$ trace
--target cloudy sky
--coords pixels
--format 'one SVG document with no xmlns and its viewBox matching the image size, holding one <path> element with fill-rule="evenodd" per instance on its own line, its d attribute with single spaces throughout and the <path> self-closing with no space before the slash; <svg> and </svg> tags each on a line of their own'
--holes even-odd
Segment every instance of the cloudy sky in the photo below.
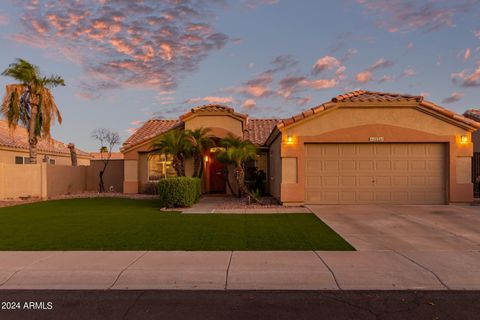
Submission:
<svg viewBox="0 0 480 320">
<path fill-rule="evenodd" d="M 343 92 L 359 89 L 424 95 L 429 100 L 460 113 L 469 108 L 480 106 L 480 0 L 441 1 L 437 0 L 340 0 L 336 1 L 300 0 L 141 0 L 2 0 L 0 4 L 0 69 L 4 69 L 17 58 L 23 58 L 39 66 L 44 74 L 59 74 L 65 78 L 67 86 L 55 89 L 54 93 L 64 119 L 63 124 L 53 128 L 54 137 L 65 142 L 72 141 L 85 150 L 94 151 L 98 148 L 89 135 L 93 128 L 105 127 L 119 132 L 123 140 L 149 118 L 174 118 L 194 106 L 210 103 L 226 104 L 253 117 L 288 117 L 300 111 L 324 102 Z M 0 77 L 0 87 L 4 87 L 11 79 Z"/>
</svg>

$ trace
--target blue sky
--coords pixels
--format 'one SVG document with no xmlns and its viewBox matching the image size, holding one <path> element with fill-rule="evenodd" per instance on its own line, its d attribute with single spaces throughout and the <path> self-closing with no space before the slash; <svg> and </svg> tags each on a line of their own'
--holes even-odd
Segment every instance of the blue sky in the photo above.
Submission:
<svg viewBox="0 0 480 320">
<path fill-rule="evenodd" d="M 194 106 L 209 103 L 227 104 L 253 117 L 288 117 L 300 111 L 322 103 L 341 93 L 358 89 L 426 95 L 427 99 L 459 113 L 479 105 L 480 91 L 480 1 L 468 0 L 445 1 L 353 0 L 326 1 L 250 0 L 231 1 L 215 0 L 156 1 L 106 0 L 59 1 L 47 0 L 8 0 L 0 2 L 0 69 L 4 69 L 17 58 L 24 58 L 39 66 L 44 74 L 59 74 L 65 78 L 67 86 L 55 89 L 54 93 L 64 120 L 61 126 L 56 125 L 53 130 L 54 137 L 65 142 L 74 142 L 83 150 L 94 151 L 99 148 L 89 135 L 94 128 L 103 127 L 119 132 L 123 141 L 144 121 L 153 117 L 174 118 Z M 0 77 L 0 87 L 4 87 L 11 79 Z"/>
</svg>

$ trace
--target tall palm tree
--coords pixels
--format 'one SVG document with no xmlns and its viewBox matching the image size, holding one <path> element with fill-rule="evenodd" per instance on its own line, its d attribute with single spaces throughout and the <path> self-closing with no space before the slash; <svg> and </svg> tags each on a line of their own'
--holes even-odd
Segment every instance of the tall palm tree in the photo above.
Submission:
<svg viewBox="0 0 480 320">
<path fill-rule="evenodd" d="M 186 157 L 190 154 L 192 149 L 192 145 L 190 140 L 184 130 L 175 129 L 167 132 L 156 139 L 153 143 L 151 147 L 152 150 L 151 155 L 162 154 L 169 154 L 173 157 L 172 161 L 172 165 L 174 169 L 178 176 L 185 176 L 185 164 L 184 164 Z"/>
<path fill-rule="evenodd" d="M 248 194 L 254 198 L 258 201 L 254 195 L 249 192 L 244 183 L 245 170 L 244 166 L 247 161 L 256 159 L 257 149 L 255 145 L 251 142 L 247 140 L 243 140 L 239 138 L 232 135 L 228 135 L 219 143 L 226 148 L 225 151 L 222 151 L 217 155 L 221 158 L 226 159 L 235 166 L 234 177 L 239 190 L 239 196 L 242 193 Z"/>
<path fill-rule="evenodd" d="M 204 166 L 203 165 L 202 156 L 207 149 L 215 145 L 211 135 L 210 136 L 211 128 L 199 128 L 194 130 L 188 130 L 186 133 L 191 142 L 192 148 L 192 153 L 194 164 L 193 177 L 201 178 L 203 173 Z"/>
<path fill-rule="evenodd" d="M 41 75 L 37 66 L 31 64 L 27 61 L 22 59 L 17 59 L 15 63 L 9 65 L 7 69 L 2 72 L 2 75 L 11 77 L 21 83 L 6 85 L 6 92 L 1 105 L 1 112 L 7 120 L 10 128 L 15 129 L 19 123 L 26 127 L 28 131 L 29 153 L 30 163 L 34 164 L 37 163 L 37 144 L 39 138 L 50 137 L 50 130 L 51 126 L 56 120 L 60 123 L 63 121 L 50 89 L 59 86 L 65 86 L 64 80 L 59 76 L 54 75 L 47 77 Z"/>
</svg>

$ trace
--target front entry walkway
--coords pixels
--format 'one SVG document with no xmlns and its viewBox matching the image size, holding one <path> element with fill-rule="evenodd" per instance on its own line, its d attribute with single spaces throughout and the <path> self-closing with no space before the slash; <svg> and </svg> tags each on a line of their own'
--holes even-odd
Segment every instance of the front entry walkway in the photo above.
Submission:
<svg viewBox="0 0 480 320">
<path fill-rule="evenodd" d="M 312 213 L 307 207 L 286 207 L 279 205 L 270 205 L 266 206 L 250 205 L 250 206 L 241 204 L 237 199 L 231 196 L 215 195 L 204 195 L 197 204 L 194 205 L 190 208 L 183 209 L 181 213 L 188 214 L 210 214 L 214 213 L 233 214 L 264 214 L 287 213 Z"/>
</svg>

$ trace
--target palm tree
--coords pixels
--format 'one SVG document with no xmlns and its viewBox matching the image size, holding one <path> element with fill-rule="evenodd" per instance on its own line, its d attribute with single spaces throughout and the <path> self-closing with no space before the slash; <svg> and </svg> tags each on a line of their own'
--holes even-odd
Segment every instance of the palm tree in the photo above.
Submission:
<svg viewBox="0 0 480 320">
<path fill-rule="evenodd" d="M 37 144 L 39 138 L 49 138 L 51 125 L 57 120 L 60 124 L 63 121 L 50 89 L 59 86 L 65 86 L 64 80 L 59 76 L 53 75 L 47 78 L 41 75 L 37 66 L 31 64 L 27 61 L 22 59 L 17 59 L 15 63 L 9 65 L 7 69 L 2 72 L 2 75 L 11 77 L 20 82 L 16 84 L 10 84 L 6 86 L 6 92 L 2 102 L 1 111 L 4 116 L 7 119 L 9 128 L 15 129 L 19 123 L 28 129 L 29 155 L 30 163 L 34 164 L 37 163 Z"/>
<path fill-rule="evenodd" d="M 247 161 L 256 159 L 257 149 L 255 145 L 251 142 L 247 140 L 243 140 L 239 138 L 232 135 L 229 135 L 221 141 L 221 145 L 226 148 L 225 151 L 221 151 L 217 156 L 221 159 L 227 160 L 235 166 L 234 177 L 239 190 L 239 196 L 244 193 L 249 195 L 258 201 L 254 195 L 250 192 L 248 190 L 245 185 L 244 180 L 245 173 L 244 166 Z"/>
<path fill-rule="evenodd" d="M 201 178 L 203 173 L 203 165 L 202 156 L 205 151 L 209 148 L 215 145 L 210 134 L 211 128 L 199 128 L 194 130 L 188 130 L 186 133 L 191 142 L 192 146 L 192 152 L 194 163 L 193 177 Z"/>
<path fill-rule="evenodd" d="M 185 164 L 184 164 L 186 157 L 190 154 L 192 149 L 192 145 L 190 140 L 184 130 L 175 129 L 167 132 L 156 139 L 152 145 L 151 148 L 153 151 L 149 154 L 153 155 L 164 154 L 169 154 L 173 157 L 172 161 L 172 165 L 178 176 L 185 176 Z"/>
</svg>

